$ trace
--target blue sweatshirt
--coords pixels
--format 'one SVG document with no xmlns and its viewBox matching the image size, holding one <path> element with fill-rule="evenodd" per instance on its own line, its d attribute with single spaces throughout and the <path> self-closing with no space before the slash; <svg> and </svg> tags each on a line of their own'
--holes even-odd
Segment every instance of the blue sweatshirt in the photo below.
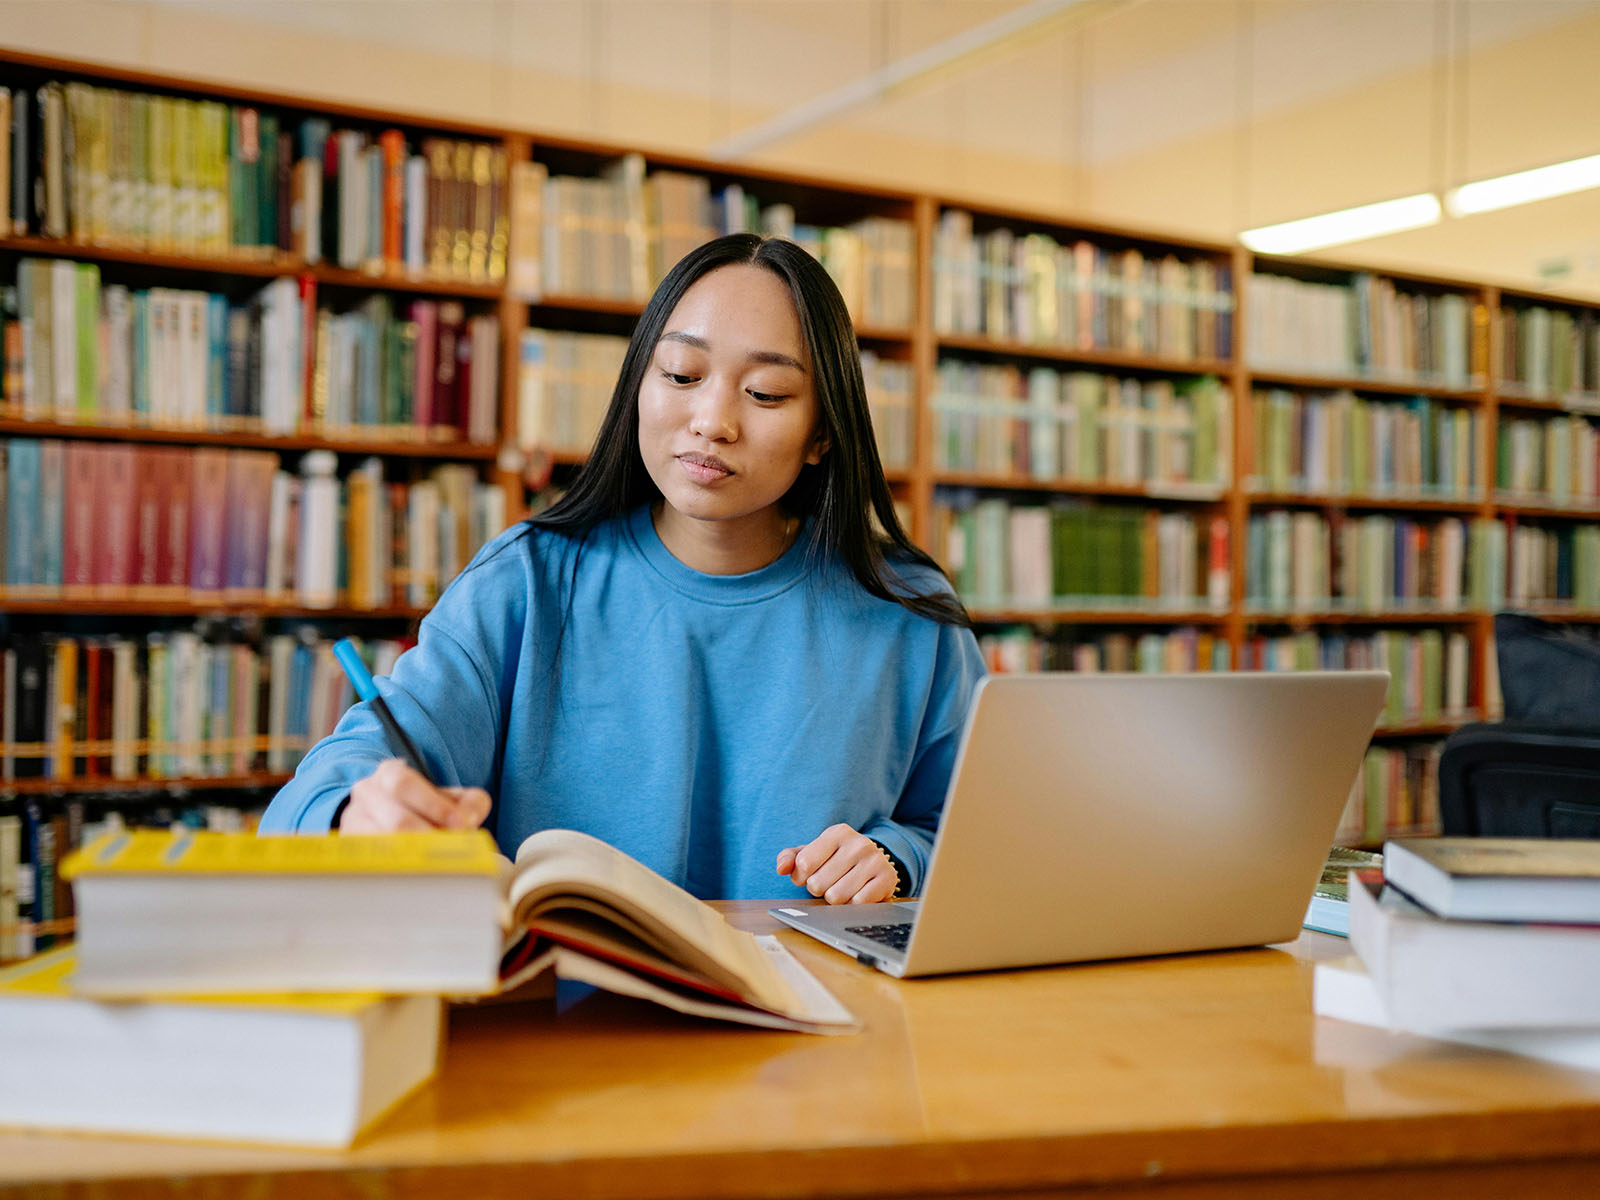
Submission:
<svg viewBox="0 0 1600 1200">
<path fill-rule="evenodd" d="M 421 623 L 419 640 L 377 686 L 440 785 L 482 786 L 494 800 L 488 826 L 509 856 L 528 835 L 551 826 L 581 830 L 607 841 L 701 898 L 786 898 L 805 894 L 773 868 L 779 850 L 808 843 L 833 823 L 843 822 L 885 845 L 906 866 L 912 890 L 920 890 L 967 709 L 984 667 L 971 630 L 938 623 L 864 591 L 844 563 L 810 552 L 804 535 L 780 559 L 750 574 L 715 577 L 688 568 L 665 549 L 646 506 L 577 538 L 518 526 L 486 545 Z M 266 811 L 263 832 L 326 832 L 337 804 L 391 752 L 368 704 L 358 702 L 309 754 Z M 944 586 L 933 572 L 907 567 L 904 574 L 920 590 Z"/>
</svg>

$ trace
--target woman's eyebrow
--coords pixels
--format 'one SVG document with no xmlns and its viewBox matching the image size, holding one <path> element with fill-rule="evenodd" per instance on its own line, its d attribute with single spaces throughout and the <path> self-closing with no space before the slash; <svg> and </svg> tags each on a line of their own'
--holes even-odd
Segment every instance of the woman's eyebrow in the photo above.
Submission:
<svg viewBox="0 0 1600 1200">
<path fill-rule="evenodd" d="M 752 351 L 748 356 L 749 361 L 789 367 L 799 371 L 803 374 L 807 373 L 805 365 L 793 356 L 776 351 Z M 707 340 L 691 333 L 676 331 L 669 331 L 662 334 L 659 341 L 672 341 L 705 351 L 710 351 L 710 345 Z"/>
</svg>

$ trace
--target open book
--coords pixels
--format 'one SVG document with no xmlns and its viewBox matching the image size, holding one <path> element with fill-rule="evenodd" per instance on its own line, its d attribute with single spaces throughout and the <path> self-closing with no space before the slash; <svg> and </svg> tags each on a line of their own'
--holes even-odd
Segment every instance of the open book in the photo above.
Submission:
<svg viewBox="0 0 1600 1200">
<path fill-rule="evenodd" d="M 856 1021 L 776 940 L 733 929 L 713 908 L 604 842 L 573 830 L 546 830 L 527 838 L 510 864 L 483 830 L 312 838 L 198 832 L 122 831 L 108 834 L 73 855 L 62 868 L 76 889 L 79 933 L 74 987 L 83 994 L 114 997 L 253 991 L 366 991 L 481 996 L 507 992 L 546 971 L 693 1014 L 782 1029 L 850 1033 Z"/>
</svg>

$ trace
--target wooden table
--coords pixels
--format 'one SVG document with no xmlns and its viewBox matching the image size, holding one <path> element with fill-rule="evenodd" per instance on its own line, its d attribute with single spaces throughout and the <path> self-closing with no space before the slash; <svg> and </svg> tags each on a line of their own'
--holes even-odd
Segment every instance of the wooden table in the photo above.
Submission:
<svg viewBox="0 0 1600 1200">
<path fill-rule="evenodd" d="M 774 1197 L 991 1196 L 1204 1198 L 1446 1194 L 1452 1197 L 1600 1195 L 1600 1075 L 1313 1018 L 1310 1005 L 1313 960 L 1345 952 L 1344 941 L 1308 933 L 1289 947 L 898 983 L 786 930 L 784 940 L 868 1025 L 852 1037 L 793 1036 L 701 1022 L 598 992 L 561 1011 L 551 1001 L 454 1012 L 441 1075 L 342 1154 L 118 1139 L 0 1134 L 0 1197 L 424 1197 Z M 738 925 L 764 932 L 774 928 L 761 903 L 724 905 Z"/>
</svg>

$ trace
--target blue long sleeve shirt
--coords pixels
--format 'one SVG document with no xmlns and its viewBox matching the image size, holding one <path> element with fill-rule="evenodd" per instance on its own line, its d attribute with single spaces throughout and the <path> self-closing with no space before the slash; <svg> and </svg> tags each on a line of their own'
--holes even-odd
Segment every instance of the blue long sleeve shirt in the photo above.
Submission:
<svg viewBox="0 0 1600 1200">
<path fill-rule="evenodd" d="M 864 591 L 844 563 L 808 551 L 804 536 L 777 561 L 749 574 L 715 577 L 687 568 L 661 544 L 646 505 L 579 538 L 518 526 L 487 545 L 421 623 L 418 640 L 376 684 L 441 786 L 482 786 L 494 800 L 488 825 L 508 855 L 531 833 L 550 827 L 579 829 L 609 842 L 701 898 L 784 898 L 805 894 L 773 869 L 777 854 L 842 821 L 883 844 L 905 865 L 913 890 L 921 886 L 965 717 L 984 664 L 970 629 L 940 624 Z M 370 706 L 358 702 L 309 754 L 266 811 L 263 832 L 326 832 L 338 803 L 391 752 Z M 924 590 L 943 584 L 931 571 L 904 569 L 909 583 Z"/>
</svg>

